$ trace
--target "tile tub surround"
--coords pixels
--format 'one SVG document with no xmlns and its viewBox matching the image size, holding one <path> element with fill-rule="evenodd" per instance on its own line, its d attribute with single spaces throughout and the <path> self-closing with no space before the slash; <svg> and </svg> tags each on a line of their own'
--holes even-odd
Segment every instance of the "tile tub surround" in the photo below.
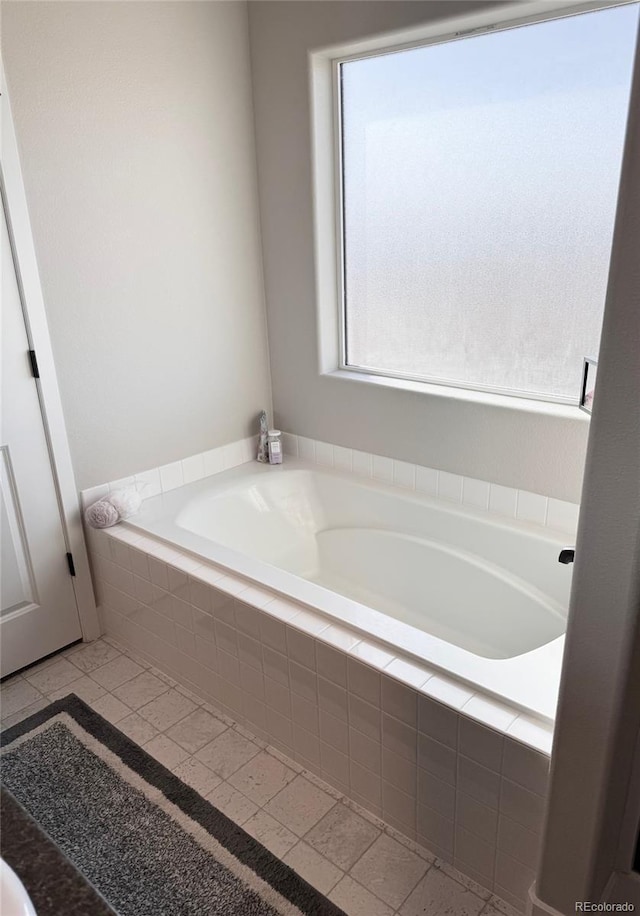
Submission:
<svg viewBox="0 0 640 916">
<path fill-rule="evenodd" d="M 134 485 L 144 499 L 152 497 L 206 477 L 240 465 L 256 459 L 258 436 L 256 435 L 215 448 L 160 467 L 146 470 L 133 475 L 86 489 L 81 492 L 81 504 L 83 509 L 113 491 Z"/>
<path fill-rule="evenodd" d="M 284 453 L 326 467 L 333 467 L 359 476 L 377 480 L 420 493 L 513 519 L 517 519 L 561 531 L 575 538 L 580 506 L 568 502 L 479 480 L 351 449 L 283 432 L 282 436 Z M 159 467 L 81 491 L 83 509 L 111 491 L 127 486 L 136 486 L 145 499 L 256 459 L 258 436 L 253 436 Z"/>
<path fill-rule="evenodd" d="M 441 470 L 416 465 L 401 461 L 299 436 L 288 432 L 282 432 L 284 454 L 323 466 L 335 468 L 431 496 L 503 516 L 551 528 L 575 537 L 580 506 L 569 502 L 472 478 L 464 477 Z"/>
<path fill-rule="evenodd" d="M 551 727 L 422 667 L 292 602 L 284 599 L 121 526 L 90 534 L 90 546 L 104 632 L 138 653 L 312 773 L 317 774 L 350 799 L 520 909 L 534 876 L 546 790 Z"/>
</svg>

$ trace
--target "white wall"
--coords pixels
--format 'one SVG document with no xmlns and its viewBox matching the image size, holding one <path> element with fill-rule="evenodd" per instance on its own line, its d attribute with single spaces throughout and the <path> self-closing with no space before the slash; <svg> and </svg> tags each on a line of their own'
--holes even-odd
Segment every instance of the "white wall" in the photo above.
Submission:
<svg viewBox="0 0 640 916">
<path fill-rule="evenodd" d="M 561 913 L 574 913 L 576 900 L 600 901 L 613 871 L 628 871 L 638 830 L 638 790 L 631 780 L 640 726 L 640 434 L 640 260 L 640 54 L 638 50 L 632 93 L 598 373 L 598 395 L 595 401 L 587 461 L 552 761 L 550 796 L 537 887 L 540 901 Z M 619 848 L 622 833 L 630 825 L 631 829 Z"/>
<path fill-rule="evenodd" d="M 479 9 L 492 4 L 460 2 L 315 2 L 274 2 L 250 2 L 249 16 L 264 261 L 274 404 L 277 425 L 304 435 L 573 501 L 579 498 L 589 421 L 576 409 L 568 418 L 519 409 L 516 399 L 504 406 L 487 406 L 462 397 L 453 399 L 319 376 L 318 367 L 314 276 L 308 51 Z"/>
<path fill-rule="evenodd" d="M 28 201 L 78 487 L 85 488 L 248 436 L 258 409 L 271 405 L 263 296 L 246 7 L 245 3 L 153 2 L 3 2 L 2 7 L 2 50 L 20 149 Z"/>
</svg>

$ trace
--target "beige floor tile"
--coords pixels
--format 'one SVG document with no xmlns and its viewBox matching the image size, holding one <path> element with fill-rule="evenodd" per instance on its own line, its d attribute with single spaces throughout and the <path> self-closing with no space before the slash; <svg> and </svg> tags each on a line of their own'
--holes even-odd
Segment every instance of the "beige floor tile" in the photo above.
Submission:
<svg viewBox="0 0 640 916">
<path fill-rule="evenodd" d="M 102 635 L 99 640 L 108 644 L 114 648 L 120 653 L 126 655 L 134 660 L 138 661 L 138 658 L 133 651 L 126 647 L 116 639 L 108 635 Z M 144 662 L 144 667 L 150 667 L 150 665 Z M 140 664 L 143 664 L 141 661 Z"/>
<path fill-rule="evenodd" d="M 164 731 L 192 712 L 196 707 L 190 700 L 172 688 L 137 710 L 139 714 L 159 730 Z"/>
<path fill-rule="evenodd" d="M 68 660 L 86 674 L 94 670 L 115 659 L 121 654 L 119 650 L 100 639 L 85 645 L 81 645 L 70 650 L 65 654 Z"/>
<path fill-rule="evenodd" d="M 173 771 L 176 776 L 185 783 L 194 789 L 201 795 L 205 797 L 217 787 L 222 782 L 221 778 L 200 761 L 193 757 L 190 757 L 181 763 Z"/>
<path fill-rule="evenodd" d="M 329 899 L 342 909 L 349 916 L 393 916 L 393 911 L 389 906 L 373 895 L 349 876 L 345 876 L 328 895 Z"/>
<path fill-rule="evenodd" d="M 258 753 L 260 749 L 255 745 L 232 729 L 228 729 L 200 750 L 194 755 L 224 779 L 229 777 Z"/>
<path fill-rule="evenodd" d="M 306 843 L 300 840 L 285 856 L 283 861 L 292 868 L 306 881 L 326 896 L 344 875 L 343 871 Z"/>
<path fill-rule="evenodd" d="M 133 741 L 141 746 L 155 737 L 158 733 L 155 727 L 134 712 L 118 721 L 117 727 Z"/>
<path fill-rule="evenodd" d="M 149 670 L 156 676 L 165 682 L 169 686 L 175 688 L 177 687 L 177 681 L 175 680 L 164 672 L 154 666 L 150 665 Z"/>
<path fill-rule="evenodd" d="M 67 659 L 61 657 L 34 673 L 26 672 L 25 676 L 27 681 L 34 687 L 43 694 L 47 694 L 66 686 L 78 679 L 82 676 L 82 672 L 70 663 Z"/>
<path fill-rule="evenodd" d="M 143 669 L 135 662 L 126 656 L 120 655 L 103 665 L 93 670 L 90 675 L 93 679 L 107 690 L 112 691 L 126 682 L 132 679 L 141 673 Z"/>
<path fill-rule="evenodd" d="M 264 811 L 260 810 L 243 825 L 243 829 L 256 839 L 276 856 L 281 859 L 298 841 L 298 837 L 279 822 Z"/>
<path fill-rule="evenodd" d="M 42 697 L 34 703 L 16 712 L 12 715 L 2 719 L 2 728 L 6 729 L 20 722 L 49 705 L 49 699 Z"/>
<path fill-rule="evenodd" d="M 161 680 L 149 671 L 146 670 L 112 690 L 113 694 L 123 701 L 132 709 L 137 710 L 168 691 L 169 687 Z"/>
<path fill-rule="evenodd" d="M 222 711 L 212 704 L 205 702 L 202 707 L 212 715 L 217 718 L 229 727 L 231 727 L 236 724 L 233 719 L 222 713 Z"/>
<path fill-rule="evenodd" d="M 304 773 L 306 779 L 332 797 L 336 800 L 339 801 L 343 800 L 344 796 L 342 792 L 329 784 L 319 776 L 311 771 L 308 771 Z"/>
<path fill-rule="evenodd" d="M 383 823 L 383 828 L 387 834 L 399 842 L 420 857 L 426 860 L 429 865 L 435 864 L 437 860 L 437 856 L 424 846 L 408 837 L 399 830 L 389 825 Z"/>
<path fill-rule="evenodd" d="M 392 916 L 395 908 L 400 916 L 503 916 L 513 916 L 513 909 L 499 900 L 487 905 L 487 892 L 477 896 L 470 881 L 467 887 L 436 866 L 430 868 L 427 862 L 343 804 L 286 765 L 286 758 L 266 753 L 245 734 L 228 728 L 225 720 L 210 714 L 216 711 L 168 677 L 103 639 L 51 659 L 2 686 L 0 697 L 4 728 L 45 707 L 50 701 L 75 693 L 102 715 L 238 824 L 351 916 Z"/>
<path fill-rule="evenodd" d="M 333 798 L 310 782 L 304 776 L 299 775 L 267 803 L 265 810 L 295 833 L 301 837 L 309 831 L 327 812 L 336 803 Z"/>
<path fill-rule="evenodd" d="M 294 770 L 298 774 L 304 772 L 304 767 L 300 764 L 293 760 L 287 755 L 271 745 L 265 744 L 265 748 L 270 755 L 274 757 L 286 766 Z"/>
<path fill-rule="evenodd" d="M 190 754 L 194 754 L 206 744 L 220 735 L 226 730 L 227 726 L 199 706 L 184 718 L 167 730 L 167 734 Z"/>
<path fill-rule="evenodd" d="M 109 635 L 105 634 L 100 637 L 100 640 L 107 643 L 118 650 L 120 652 L 124 654 L 125 650 L 121 643 L 116 639 Z M 72 649 L 66 651 L 73 651 L 73 647 Z"/>
<path fill-rule="evenodd" d="M 200 697 L 187 688 L 182 686 L 181 684 L 176 684 L 176 690 L 177 690 L 197 705 L 203 705 L 205 701 Z"/>
<path fill-rule="evenodd" d="M 252 741 L 262 749 L 266 749 L 268 743 L 259 738 L 249 729 L 236 722 L 234 722 L 233 726 L 236 731 L 244 737 L 251 741 Z"/>
<path fill-rule="evenodd" d="M 106 693 L 105 689 L 98 684 L 87 675 L 82 675 L 70 684 L 48 694 L 48 699 L 52 702 L 67 696 L 70 694 L 74 694 L 84 701 L 89 704 L 93 701 L 101 697 Z"/>
<path fill-rule="evenodd" d="M 348 871 L 381 834 L 380 830 L 343 804 L 339 804 L 334 806 L 310 832 L 305 836 L 305 840 L 320 853 L 345 871 Z"/>
<path fill-rule="evenodd" d="M 160 734 L 153 738 L 144 745 L 144 749 L 166 767 L 173 770 L 175 768 L 188 757 L 187 752 L 165 735 Z"/>
<path fill-rule="evenodd" d="M 399 908 L 416 886 L 429 867 L 427 862 L 387 835 L 383 833 L 366 852 L 351 870 L 352 877 L 389 905 L 395 909 Z"/>
<path fill-rule="evenodd" d="M 18 677 L 4 683 L 1 687 L 0 692 L 0 710 L 3 720 L 21 710 L 39 701 L 42 696 L 39 690 L 21 677 Z"/>
<path fill-rule="evenodd" d="M 263 751 L 229 777 L 229 782 L 262 807 L 283 788 L 296 777 L 296 772 L 268 753 Z"/>
<path fill-rule="evenodd" d="M 447 916 L 477 916 L 484 907 L 486 902 L 436 868 L 431 868 L 407 899 L 400 909 L 401 916 Z"/>
<path fill-rule="evenodd" d="M 225 782 L 221 782 L 213 791 L 207 795 L 207 799 L 217 808 L 230 819 L 241 826 L 258 811 L 257 805 L 240 792 Z"/>
<path fill-rule="evenodd" d="M 492 895 L 491 891 L 485 887 L 480 885 L 470 877 L 461 872 L 453 866 L 441 859 L 436 859 L 434 865 L 444 873 L 458 883 L 462 885 L 482 899 L 488 901 Z"/>
<path fill-rule="evenodd" d="M 509 903 L 496 895 L 491 895 L 490 902 L 488 909 L 494 909 L 504 916 L 521 916 L 521 912 Z"/>
<path fill-rule="evenodd" d="M 56 652 L 51 656 L 29 666 L 27 669 L 23 669 L 16 677 L 27 677 L 25 676 L 38 673 L 58 661 L 64 656 L 64 653 Z"/>
<path fill-rule="evenodd" d="M 152 667 L 150 663 L 140 655 L 131 649 L 118 646 L 115 642 L 110 643 L 123 654 L 138 664 L 142 669 L 151 669 Z"/>
<path fill-rule="evenodd" d="M 116 724 L 131 713 L 131 710 L 117 698 L 108 693 L 89 704 L 99 714 L 113 724 Z"/>
</svg>

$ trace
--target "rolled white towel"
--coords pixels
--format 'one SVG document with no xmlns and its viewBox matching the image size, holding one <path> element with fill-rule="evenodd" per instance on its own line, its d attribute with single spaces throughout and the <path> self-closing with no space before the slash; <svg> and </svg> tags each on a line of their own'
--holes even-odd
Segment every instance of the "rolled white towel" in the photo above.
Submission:
<svg viewBox="0 0 640 916">
<path fill-rule="evenodd" d="M 115 506 L 106 498 L 97 501 L 87 508 L 85 512 L 85 519 L 88 525 L 94 528 L 106 528 L 114 525 L 120 520 L 120 514 Z"/>
<path fill-rule="evenodd" d="M 107 499 L 117 510 L 121 518 L 126 518 L 137 513 L 139 511 L 142 501 L 142 497 L 134 487 L 128 487 L 110 493 Z"/>
</svg>

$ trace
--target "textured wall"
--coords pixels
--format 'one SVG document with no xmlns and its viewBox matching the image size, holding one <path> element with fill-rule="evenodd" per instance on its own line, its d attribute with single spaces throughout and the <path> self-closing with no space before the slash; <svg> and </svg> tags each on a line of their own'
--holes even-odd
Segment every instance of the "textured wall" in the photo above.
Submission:
<svg viewBox="0 0 640 916">
<path fill-rule="evenodd" d="M 246 5 L 242 3 L 6 2 L 2 4 L 2 46 L 44 294 L 78 486 L 84 488 L 246 437 L 256 412 L 271 401 L 263 299 Z"/>
<path fill-rule="evenodd" d="M 486 405 L 461 397 L 451 398 L 320 376 L 318 370 L 314 266 L 308 58 L 308 51 L 406 27 L 452 15 L 452 4 L 435 2 L 274 2 L 251 2 L 249 13 L 260 201 L 274 404 L 278 426 L 306 436 L 578 502 L 589 422 L 578 411 L 549 413 L 521 409 L 517 399 L 505 406 Z M 454 3 L 456 14 L 484 4 Z"/>
</svg>

